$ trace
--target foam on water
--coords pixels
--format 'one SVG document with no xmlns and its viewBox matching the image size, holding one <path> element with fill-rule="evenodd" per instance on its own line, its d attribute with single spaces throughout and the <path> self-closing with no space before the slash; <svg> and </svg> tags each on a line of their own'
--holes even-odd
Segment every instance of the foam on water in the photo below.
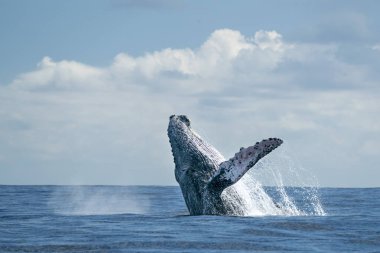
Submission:
<svg viewBox="0 0 380 253">
<path fill-rule="evenodd" d="M 286 153 L 286 145 L 280 149 L 273 152 L 270 156 L 264 158 L 258 163 L 238 182 L 225 191 L 221 196 L 227 201 L 236 201 L 232 193 L 236 191 L 243 199 L 243 203 L 238 203 L 244 205 L 245 216 L 264 216 L 268 215 L 295 216 L 303 216 L 314 215 L 321 216 L 326 215 L 319 197 L 317 180 L 312 174 L 295 163 L 293 159 Z"/>
</svg>

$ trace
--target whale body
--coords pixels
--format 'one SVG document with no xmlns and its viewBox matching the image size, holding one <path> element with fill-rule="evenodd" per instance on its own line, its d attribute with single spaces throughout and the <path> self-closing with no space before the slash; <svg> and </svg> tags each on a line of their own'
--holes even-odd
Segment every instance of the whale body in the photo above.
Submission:
<svg viewBox="0 0 380 253">
<path fill-rule="evenodd" d="M 175 176 L 176 180 L 179 184 L 190 215 L 244 215 L 243 197 L 233 187 L 229 187 L 239 181 L 247 171 L 251 168 L 262 158 L 284 142 L 278 138 L 271 138 L 263 140 L 250 147 L 240 149 L 231 159 L 227 160 L 211 145 L 204 140 L 191 128 L 190 121 L 186 115 L 172 115 L 169 120 L 168 133 L 175 165 Z M 228 191 L 229 199 L 223 198 L 222 193 L 224 190 Z"/>
</svg>

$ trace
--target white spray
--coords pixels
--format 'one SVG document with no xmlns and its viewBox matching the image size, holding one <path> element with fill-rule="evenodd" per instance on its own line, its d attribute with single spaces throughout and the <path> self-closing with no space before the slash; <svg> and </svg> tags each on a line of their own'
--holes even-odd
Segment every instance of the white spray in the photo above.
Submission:
<svg viewBox="0 0 380 253">
<path fill-rule="evenodd" d="M 110 186 L 106 187 L 100 186 L 67 186 L 65 187 L 61 187 L 53 193 L 48 204 L 52 208 L 55 213 L 65 215 L 104 215 L 130 213 L 139 214 L 146 213 L 150 206 L 150 200 L 139 195 L 139 196 L 130 191 L 126 191 L 126 189 L 121 187 L 114 187 Z"/>
<path fill-rule="evenodd" d="M 222 198 L 226 201 L 236 201 L 233 195 L 236 191 L 242 198 L 244 203 L 237 203 L 244 206 L 246 216 L 261 216 L 270 215 L 293 216 L 300 216 L 315 215 L 322 216 L 326 214 L 323 208 L 319 197 L 317 180 L 308 172 L 294 162 L 285 152 L 286 146 L 283 146 L 280 150 L 274 151 L 270 157 L 266 157 L 261 160 L 240 180 L 234 185 L 226 189 L 222 194 Z M 267 185 L 264 188 L 263 184 Z"/>
</svg>

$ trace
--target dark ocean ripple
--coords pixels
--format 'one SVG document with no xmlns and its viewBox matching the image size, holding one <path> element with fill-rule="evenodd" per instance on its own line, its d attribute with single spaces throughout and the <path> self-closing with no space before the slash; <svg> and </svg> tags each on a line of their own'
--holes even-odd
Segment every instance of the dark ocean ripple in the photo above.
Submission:
<svg viewBox="0 0 380 253">
<path fill-rule="evenodd" d="M 248 217 L 204 216 L 188 216 L 179 187 L 133 186 L 0 186 L 0 252 L 215 252 L 250 252 L 254 251 L 285 252 L 380 252 L 380 188 L 356 189 L 347 189 L 325 188 L 320 189 L 321 200 L 326 216 L 270 216 Z"/>
</svg>

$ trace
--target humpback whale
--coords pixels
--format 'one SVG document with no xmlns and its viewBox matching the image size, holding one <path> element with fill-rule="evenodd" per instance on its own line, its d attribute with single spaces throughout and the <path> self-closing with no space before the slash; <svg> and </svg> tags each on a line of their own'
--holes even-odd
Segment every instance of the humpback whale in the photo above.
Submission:
<svg viewBox="0 0 380 253">
<path fill-rule="evenodd" d="M 245 173 L 257 163 L 263 157 L 282 144 L 282 140 L 278 138 L 269 138 L 256 143 L 255 145 L 240 149 L 231 159 L 227 160 L 223 157 L 219 151 L 205 141 L 191 128 L 190 121 L 186 115 L 172 115 L 169 120 L 168 133 L 175 165 L 175 176 L 176 180 L 179 184 L 190 215 L 244 215 L 244 199 L 234 187 L 230 187 L 241 179 Z M 223 197 L 222 191 L 228 191 L 228 198 Z"/>
</svg>

